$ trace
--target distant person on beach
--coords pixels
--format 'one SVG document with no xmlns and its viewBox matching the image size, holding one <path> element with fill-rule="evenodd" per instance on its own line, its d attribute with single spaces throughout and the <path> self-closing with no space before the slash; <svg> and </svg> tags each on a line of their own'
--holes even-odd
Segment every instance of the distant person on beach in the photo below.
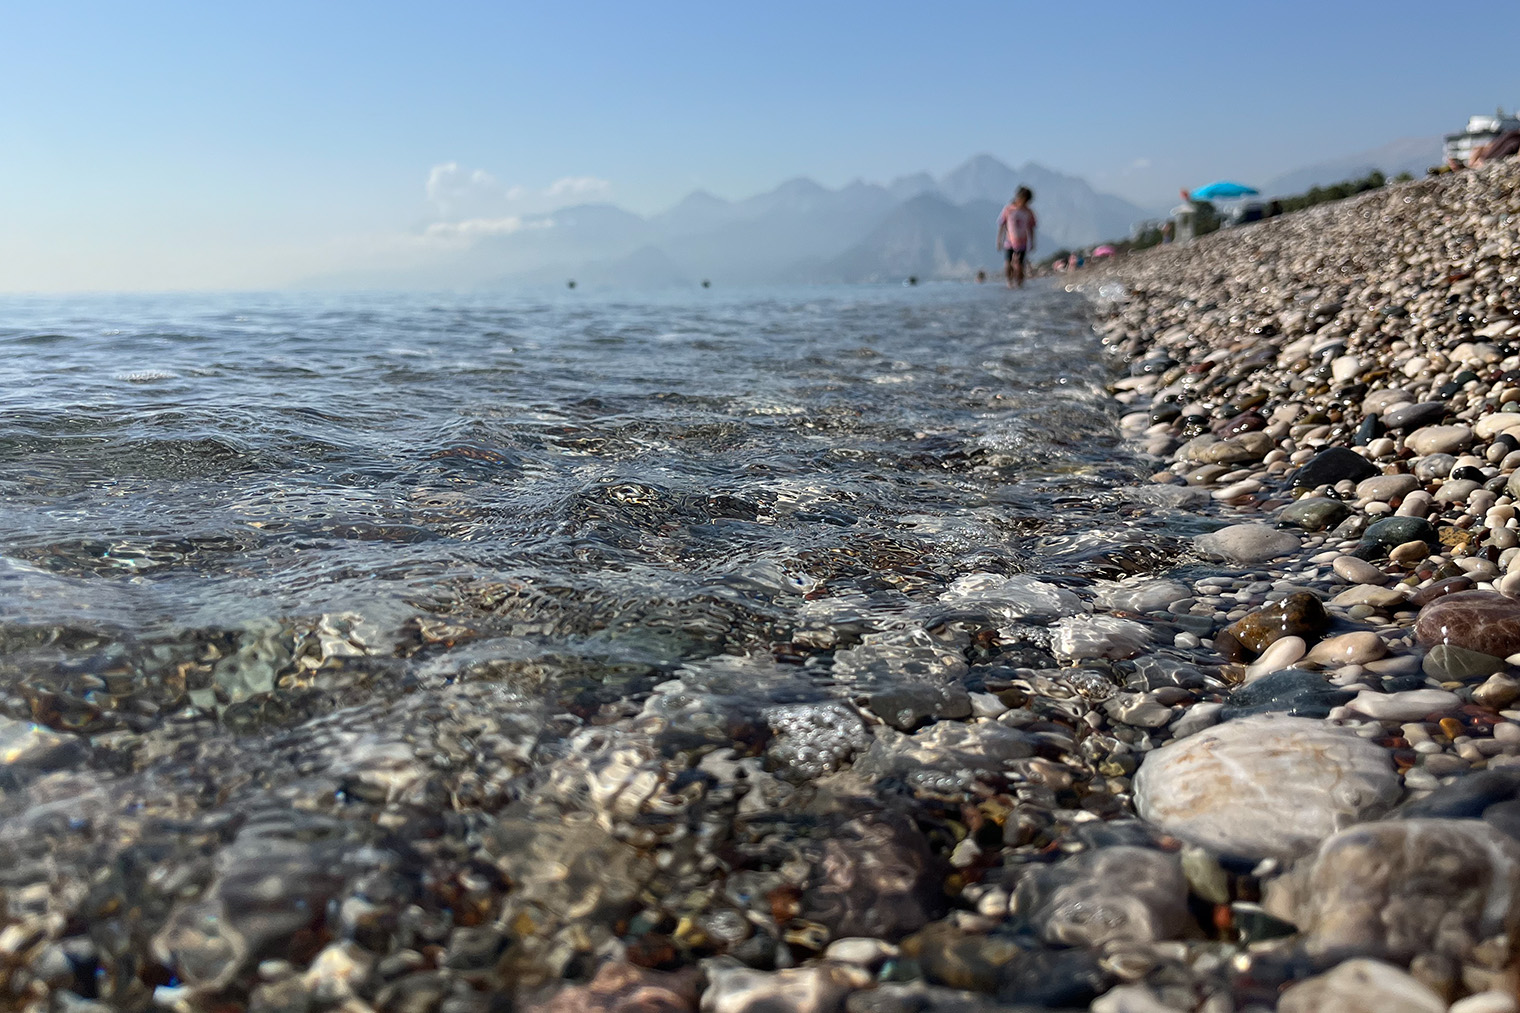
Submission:
<svg viewBox="0 0 1520 1013">
<path fill-rule="evenodd" d="M 1008 288 L 1023 287 L 1025 276 L 1025 267 L 1027 256 L 1034 248 L 1037 223 L 1036 217 L 1029 205 L 1033 197 L 1032 191 L 1026 186 L 1020 186 L 1011 201 L 1003 208 L 998 220 L 998 244 L 1005 256 L 1005 273 Z"/>
</svg>

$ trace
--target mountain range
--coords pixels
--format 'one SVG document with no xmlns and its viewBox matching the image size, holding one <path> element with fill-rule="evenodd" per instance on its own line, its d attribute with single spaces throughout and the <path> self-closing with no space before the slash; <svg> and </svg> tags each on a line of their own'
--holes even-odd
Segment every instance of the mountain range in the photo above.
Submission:
<svg viewBox="0 0 1520 1013">
<path fill-rule="evenodd" d="M 995 248 L 997 214 L 1020 184 L 1032 187 L 1040 220 L 1038 251 L 1090 244 L 1129 234 L 1134 223 L 1150 216 L 1147 210 L 1116 197 L 1098 193 L 1084 181 L 1029 162 L 1017 170 L 982 154 L 939 178 L 920 172 L 881 185 L 857 181 L 833 190 L 806 178 L 792 179 L 767 192 L 732 202 L 699 189 L 662 213 L 643 217 L 609 204 L 586 204 L 523 218 L 512 232 L 482 235 L 467 247 L 449 250 L 410 270 L 313 280 L 324 287 L 474 288 L 561 285 L 573 277 L 579 284 L 651 287 L 694 284 L 703 279 L 722 284 L 896 281 L 913 274 L 924 279 L 972 276 L 978 268 L 1000 273 L 1002 264 Z"/>
<path fill-rule="evenodd" d="M 919 172 L 881 185 L 857 181 L 832 190 L 804 177 L 790 180 L 765 193 L 732 202 L 698 189 L 664 212 L 644 217 L 609 204 L 586 204 L 522 218 L 511 231 L 490 232 L 407 270 L 323 278 L 311 283 L 324 287 L 446 288 L 455 289 L 563 285 L 568 278 L 590 286 L 666 287 L 692 285 L 703 279 L 722 284 L 898 281 L 913 275 L 924 279 L 969 278 L 981 269 L 996 277 L 1003 266 L 995 248 L 997 214 L 1019 185 L 1032 187 L 1039 224 L 1037 255 L 1128 237 L 1137 223 L 1166 213 L 1095 191 L 1086 181 L 1029 162 L 1015 169 L 988 155 L 977 155 L 941 177 Z M 1418 174 L 1439 160 L 1440 138 L 1412 138 L 1284 174 L 1260 186 L 1263 195 L 1279 196 L 1364 175 L 1375 167 L 1392 176 L 1403 170 Z"/>
</svg>

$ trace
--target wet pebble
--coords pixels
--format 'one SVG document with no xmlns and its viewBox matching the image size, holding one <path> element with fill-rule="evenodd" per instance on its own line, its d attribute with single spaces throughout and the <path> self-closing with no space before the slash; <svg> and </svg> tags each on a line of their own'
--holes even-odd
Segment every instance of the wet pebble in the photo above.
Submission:
<svg viewBox="0 0 1520 1013">
<path fill-rule="evenodd" d="M 1309 719 L 1266 715 L 1225 723 L 1147 754 L 1134 780 L 1135 803 L 1142 816 L 1183 839 L 1226 853 L 1251 858 L 1288 857 L 1310 848 L 1347 821 L 1374 815 L 1391 806 L 1401 792 L 1387 752 L 1350 732 Z"/>
</svg>

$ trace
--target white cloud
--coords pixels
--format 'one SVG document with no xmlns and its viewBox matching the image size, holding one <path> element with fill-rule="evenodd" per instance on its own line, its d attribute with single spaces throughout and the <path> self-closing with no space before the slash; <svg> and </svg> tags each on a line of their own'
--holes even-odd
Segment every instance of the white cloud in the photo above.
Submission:
<svg viewBox="0 0 1520 1013">
<path fill-rule="evenodd" d="M 551 219 L 538 219 L 526 220 L 521 216 L 514 215 L 496 218 L 476 218 L 459 221 L 435 222 L 426 227 L 424 234 L 428 239 L 451 240 L 467 240 L 485 236 L 509 235 L 520 231 L 550 228 L 554 225 Z"/>
<path fill-rule="evenodd" d="M 1149 168 L 1152 164 L 1150 158 L 1141 156 L 1135 159 L 1129 166 L 1129 170 L 1143 170 Z"/>
<path fill-rule="evenodd" d="M 507 185 L 485 169 L 468 169 L 455 162 L 437 164 L 430 169 L 425 186 L 426 199 L 434 208 L 439 225 L 451 225 L 455 234 L 502 234 L 522 228 L 521 215 L 557 209 L 568 204 L 607 196 L 612 189 L 609 181 L 588 175 L 563 177 L 540 189 L 520 184 Z"/>
<path fill-rule="evenodd" d="M 448 215 L 457 211 L 484 202 L 490 202 L 506 196 L 507 191 L 491 174 L 481 169 L 465 170 L 455 162 L 436 165 L 430 170 L 426 185 L 427 199 L 436 206 L 441 214 Z"/>
</svg>

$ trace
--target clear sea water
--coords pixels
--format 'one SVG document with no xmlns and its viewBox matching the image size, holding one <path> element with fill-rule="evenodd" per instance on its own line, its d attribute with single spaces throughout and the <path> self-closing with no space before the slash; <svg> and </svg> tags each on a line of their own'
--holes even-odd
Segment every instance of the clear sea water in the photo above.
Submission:
<svg viewBox="0 0 1520 1013">
<path fill-rule="evenodd" d="M 7 628 L 86 628 L 97 637 L 138 641 L 349 612 L 389 636 L 416 615 L 454 612 L 492 586 L 541 602 L 517 608 L 512 629 L 555 653 L 625 651 L 658 665 L 705 653 L 762 651 L 808 601 L 847 597 L 890 617 L 972 568 L 1085 579 L 1123 570 L 1104 561 L 1144 543 L 1144 518 L 1125 517 L 1103 494 L 1145 474 L 1115 438 L 1117 411 L 1102 391 L 1108 376 L 1081 297 L 1059 290 L 945 285 L 618 297 L 579 292 L 542 297 L 257 295 L 10 298 L 0 304 L 0 622 Z M 722 630 L 729 605 L 747 618 Z"/>
<path fill-rule="evenodd" d="M 1119 441 L 1111 377 L 1082 296 L 1057 289 L 949 285 L 648 296 L 193 296 L 0 300 L 0 882 L 13 935 L 39 939 L 26 979 L 135 1011 L 202 998 L 199 1008 L 235 1008 L 273 957 L 304 967 L 327 938 L 397 958 L 363 988 L 382 997 L 439 985 L 428 961 L 485 931 L 508 948 L 497 971 L 522 987 L 585 974 L 592 956 L 652 946 L 688 921 L 716 934 L 682 943 L 681 961 L 730 950 L 759 966 L 796 958 L 770 929 L 779 867 L 856 884 L 812 913 L 846 935 L 899 934 L 944 906 L 941 865 L 956 835 L 912 828 L 905 804 L 932 829 L 984 792 L 1009 790 L 995 744 L 1024 734 L 995 723 L 967 724 L 973 692 L 1025 691 L 1060 738 L 1071 686 L 1047 679 L 1050 607 L 1076 609 L 1098 580 L 1168 570 L 1182 557 L 1179 520 L 1144 479 L 1150 467 Z M 987 737 L 982 758 L 897 733 L 938 717 L 925 741 Z M 1013 609 L 962 592 L 1007 585 L 1000 594 L 1065 604 Z M 1084 674 L 1110 693 L 1119 675 Z"/>
</svg>

